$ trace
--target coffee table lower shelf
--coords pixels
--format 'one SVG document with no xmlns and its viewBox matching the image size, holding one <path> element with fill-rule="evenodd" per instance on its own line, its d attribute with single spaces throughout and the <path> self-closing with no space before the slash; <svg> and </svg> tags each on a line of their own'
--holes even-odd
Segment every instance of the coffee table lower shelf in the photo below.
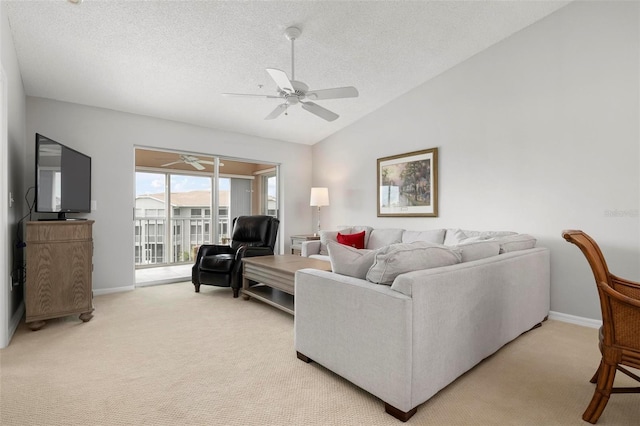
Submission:
<svg viewBox="0 0 640 426">
<path fill-rule="evenodd" d="M 247 289 L 243 289 L 243 297 L 247 298 L 251 297 L 280 309 L 294 316 L 294 296 L 268 286 L 263 284 L 256 284 Z"/>
<path fill-rule="evenodd" d="M 294 315 L 294 303 L 295 275 L 296 271 L 306 268 L 313 268 L 328 271 L 332 270 L 330 262 L 291 255 L 273 255 L 267 256 L 248 257 L 243 259 L 243 275 L 242 292 L 245 299 L 253 297 L 268 304 Z"/>
</svg>

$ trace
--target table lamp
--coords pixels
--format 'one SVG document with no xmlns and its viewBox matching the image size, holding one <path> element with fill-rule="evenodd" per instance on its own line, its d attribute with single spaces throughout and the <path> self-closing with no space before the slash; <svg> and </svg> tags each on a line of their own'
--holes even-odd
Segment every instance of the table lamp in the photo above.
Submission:
<svg viewBox="0 0 640 426">
<path fill-rule="evenodd" d="M 313 235 L 317 236 L 320 230 L 320 206 L 329 206 L 329 199 L 328 188 L 324 187 L 311 187 L 310 206 L 317 206 L 318 211 L 318 215 L 317 232 Z"/>
</svg>

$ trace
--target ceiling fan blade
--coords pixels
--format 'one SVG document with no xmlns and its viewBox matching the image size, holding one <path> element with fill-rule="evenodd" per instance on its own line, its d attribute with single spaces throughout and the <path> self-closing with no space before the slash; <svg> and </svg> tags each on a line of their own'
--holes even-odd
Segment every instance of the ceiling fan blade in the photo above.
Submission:
<svg viewBox="0 0 640 426">
<path fill-rule="evenodd" d="M 295 91 L 292 84 L 284 71 L 278 69 L 268 68 L 266 70 L 277 85 L 281 90 L 290 93 L 294 93 Z"/>
<path fill-rule="evenodd" d="M 203 160 L 199 160 L 199 163 L 202 164 L 214 165 L 215 163 L 211 161 Z"/>
<path fill-rule="evenodd" d="M 176 162 L 172 162 L 165 164 L 161 165 L 161 167 L 165 167 L 170 166 L 176 164 L 182 163 L 182 161 L 174 161 Z"/>
<path fill-rule="evenodd" d="M 332 112 L 312 102 L 301 102 L 302 108 L 328 121 L 333 121 L 340 117 L 339 115 Z"/>
<path fill-rule="evenodd" d="M 195 169 L 199 170 L 203 170 L 206 168 L 198 162 L 196 161 L 189 161 L 188 164 L 189 164 L 195 168 Z"/>
<path fill-rule="evenodd" d="M 229 93 L 222 93 L 223 96 L 232 97 L 251 97 L 255 98 L 276 99 L 281 99 L 283 98 L 279 96 L 269 95 L 249 94 Z"/>
<path fill-rule="evenodd" d="M 284 104 L 278 105 L 269 115 L 265 117 L 265 120 L 269 120 L 277 118 L 280 115 L 284 112 L 285 112 L 288 106 L 286 103 Z"/>
<path fill-rule="evenodd" d="M 347 98 L 358 97 L 359 95 L 358 90 L 354 87 L 350 86 L 348 87 L 344 87 L 327 89 L 317 90 L 310 91 L 306 93 L 306 97 L 310 99 L 316 100 L 320 99 L 328 99 Z"/>
</svg>

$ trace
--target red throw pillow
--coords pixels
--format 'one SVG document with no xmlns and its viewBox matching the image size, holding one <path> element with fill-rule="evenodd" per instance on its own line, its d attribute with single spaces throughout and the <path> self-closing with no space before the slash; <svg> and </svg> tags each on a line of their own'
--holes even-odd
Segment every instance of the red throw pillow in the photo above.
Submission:
<svg viewBox="0 0 640 426">
<path fill-rule="evenodd" d="M 365 231 L 353 234 L 342 234 L 338 232 L 337 237 L 337 242 L 346 245 L 353 247 L 357 249 L 364 249 Z"/>
</svg>

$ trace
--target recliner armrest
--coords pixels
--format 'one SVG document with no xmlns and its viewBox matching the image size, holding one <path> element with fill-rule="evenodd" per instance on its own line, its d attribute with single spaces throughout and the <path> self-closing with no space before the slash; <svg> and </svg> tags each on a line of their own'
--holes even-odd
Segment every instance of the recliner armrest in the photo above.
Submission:
<svg viewBox="0 0 640 426">
<path fill-rule="evenodd" d="M 198 259 L 203 256 L 207 256 L 221 254 L 231 254 L 235 252 L 230 246 L 226 245 L 201 245 L 198 251 L 197 257 Z"/>
<path fill-rule="evenodd" d="M 235 262 L 232 273 L 232 281 L 231 288 L 242 288 L 242 269 L 243 271 L 242 259 L 246 257 L 251 257 L 273 255 L 273 250 L 269 247 L 241 246 L 236 253 Z"/>
<path fill-rule="evenodd" d="M 241 246 L 236 253 L 236 262 L 240 261 L 243 257 L 251 257 L 260 256 L 273 255 L 274 254 L 273 250 L 269 247 Z"/>
</svg>

